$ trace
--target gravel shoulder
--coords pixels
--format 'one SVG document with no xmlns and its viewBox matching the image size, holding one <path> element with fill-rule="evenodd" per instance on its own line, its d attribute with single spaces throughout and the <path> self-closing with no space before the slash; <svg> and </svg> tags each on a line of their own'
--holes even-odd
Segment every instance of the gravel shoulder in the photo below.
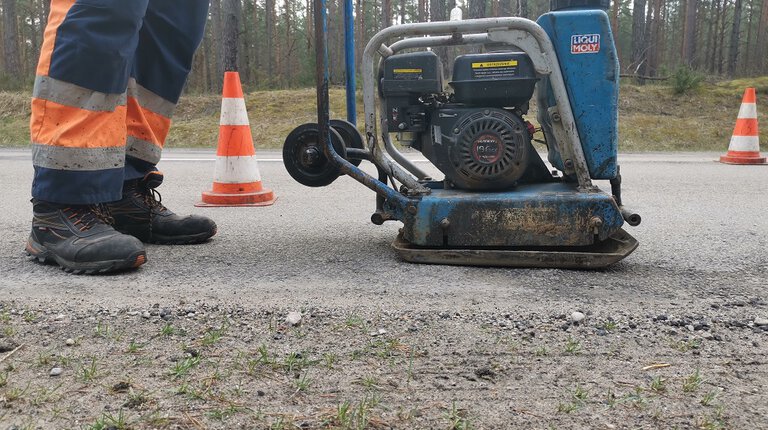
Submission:
<svg viewBox="0 0 768 430">
<path fill-rule="evenodd" d="M 766 308 L 765 302 L 758 300 L 714 303 L 707 308 L 673 307 L 654 316 L 631 312 L 540 313 L 513 307 L 507 314 L 491 314 L 449 310 L 430 312 L 414 309 L 354 312 L 323 308 L 303 308 L 298 326 L 286 322 L 287 310 L 263 310 L 196 303 L 147 308 L 55 309 L 3 302 L 0 313 L 3 332 L 0 351 L 17 351 L 3 362 L 0 377 L 0 421 L 14 428 L 611 428 L 761 428 L 765 426 L 768 321 L 755 321 L 751 315 Z"/>
</svg>

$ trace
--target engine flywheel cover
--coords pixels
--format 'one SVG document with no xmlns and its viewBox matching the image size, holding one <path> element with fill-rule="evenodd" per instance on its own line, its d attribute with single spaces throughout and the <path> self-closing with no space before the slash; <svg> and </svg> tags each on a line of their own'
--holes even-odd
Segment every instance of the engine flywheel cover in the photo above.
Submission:
<svg viewBox="0 0 768 430">
<path fill-rule="evenodd" d="M 495 190 L 513 187 L 526 170 L 530 140 L 526 124 L 518 116 L 500 109 L 486 109 L 469 113 L 458 120 L 455 129 L 455 147 L 452 152 L 451 161 L 455 172 L 444 172 L 459 188 L 483 190 Z"/>
</svg>

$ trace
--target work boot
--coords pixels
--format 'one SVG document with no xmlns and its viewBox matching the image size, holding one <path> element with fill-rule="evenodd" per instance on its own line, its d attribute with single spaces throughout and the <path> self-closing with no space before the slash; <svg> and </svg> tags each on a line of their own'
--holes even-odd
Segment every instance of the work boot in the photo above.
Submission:
<svg viewBox="0 0 768 430">
<path fill-rule="evenodd" d="M 119 233 L 108 224 L 109 219 L 99 206 L 72 206 L 56 204 L 33 200 L 33 217 L 32 230 L 26 246 L 27 254 L 42 263 L 58 264 L 63 270 L 77 274 L 94 274 L 125 270 L 139 267 L 146 262 L 146 253 L 143 244 L 134 237 Z"/>
<path fill-rule="evenodd" d="M 163 175 L 159 172 L 151 172 L 141 179 L 126 181 L 123 188 L 123 198 L 119 201 L 106 204 L 114 221 L 114 228 L 123 233 L 132 235 L 144 242 L 160 244 L 191 244 L 204 242 L 217 233 L 217 226 L 211 219 L 201 216 L 191 215 L 182 217 L 167 209 L 161 202 L 161 195 L 154 189 L 162 183 Z"/>
</svg>

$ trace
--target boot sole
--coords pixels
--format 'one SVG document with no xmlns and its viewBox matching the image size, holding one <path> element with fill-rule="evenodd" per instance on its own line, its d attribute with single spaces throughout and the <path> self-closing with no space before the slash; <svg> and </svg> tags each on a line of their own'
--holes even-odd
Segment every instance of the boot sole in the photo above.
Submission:
<svg viewBox="0 0 768 430">
<path fill-rule="evenodd" d="M 146 229 L 142 228 L 133 229 L 129 227 L 124 227 L 117 229 L 120 233 L 131 235 L 146 243 L 162 245 L 187 245 L 203 243 L 207 241 L 217 233 L 217 229 L 192 235 L 170 236 L 146 233 Z"/>
<path fill-rule="evenodd" d="M 179 236 L 171 236 L 153 235 L 147 242 L 149 243 L 163 245 L 187 245 L 204 243 L 216 234 L 216 229 L 212 232 L 206 232 L 195 235 Z"/>
<path fill-rule="evenodd" d="M 32 240 L 28 240 L 25 251 L 27 255 L 33 260 L 45 265 L 58 265 L 64 272 L 82 275 L 93 275 L 110 273 L 130 270 L 135 269 L 147 262 L 146 251 L 140 251 L 136 252 L 125 259 L 80 263 L 67 260 L 53 253 L 44 246 Z"/>
</svg>

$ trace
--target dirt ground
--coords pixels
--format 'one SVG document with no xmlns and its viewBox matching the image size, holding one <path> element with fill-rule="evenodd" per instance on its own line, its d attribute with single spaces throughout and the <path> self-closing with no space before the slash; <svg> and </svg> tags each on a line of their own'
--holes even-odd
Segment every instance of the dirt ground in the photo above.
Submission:
<svg viewBox="0 0 768 430">
<path fill-rule="evenodd" d="M 716 301 L 702 307 L 674 303 L 662 312 L 644 313 L 638 309 L 607 313 L 536 313 L 511 307 L 503 313 L 464 313 L 453 311 L 401 310 L 395 313 L 372 309 L 358 313 L 326 308 L 288 309 L 251 309 L 201 303 L 156 304 L 145 308 L 99 308 L 84 312 L 82 306 L 59 307 L 52 303 L 0 302 L 0 429 L 71 428 L 75 429 L 330 428 L 359 429 L 368 428 L 491 429 L 514 428 L 557 429 L 589 428 L 606 429 L 749 429 L 768 428 L 768 364 L 768 325 L 754 315 L 765 315 L 767 306 L 761 297 L 749 300 Z M 298 326 L 285 319 L 290 311 L 302 313 Z"/>
</svg>

